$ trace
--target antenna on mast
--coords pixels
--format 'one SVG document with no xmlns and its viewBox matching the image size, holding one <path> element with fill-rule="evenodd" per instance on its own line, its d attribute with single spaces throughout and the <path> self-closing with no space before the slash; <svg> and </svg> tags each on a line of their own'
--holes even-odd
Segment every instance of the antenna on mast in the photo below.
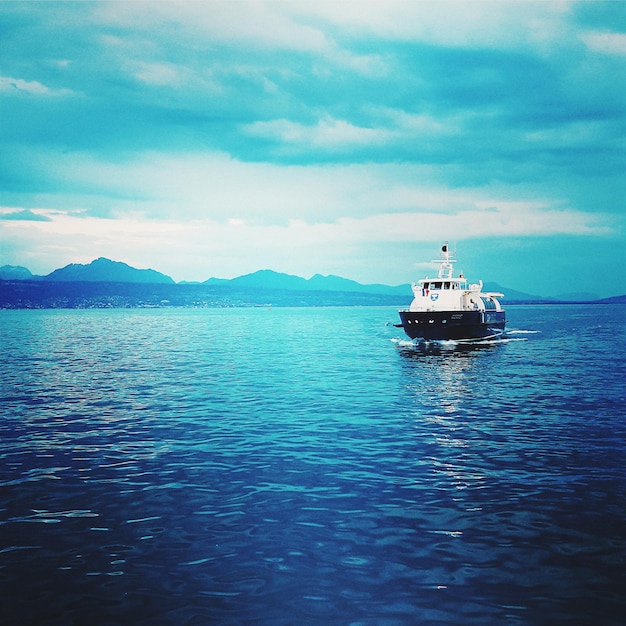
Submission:
<svg viewBox="0 0 626 626">
<path fill-rule="evenodd" d="M 441 249 L 440 259 L 439 274 L 438 274 L 440 278 L 451 278 L 452 276 L 454 257 L 454 253 L 450 252 L 448 241 L 446 241 L 443 245 Z"/>
</svg>

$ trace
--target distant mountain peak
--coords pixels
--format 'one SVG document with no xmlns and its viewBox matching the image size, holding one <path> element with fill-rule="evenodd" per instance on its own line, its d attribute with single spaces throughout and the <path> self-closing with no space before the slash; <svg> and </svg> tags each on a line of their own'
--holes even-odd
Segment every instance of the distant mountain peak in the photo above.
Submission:
<svg viewBox="0 0 626 626">
<path fill-rule="evenodd" d="M 22 266 L 5 265 L 0 267 L 0 280 L 27 280 L 33 278 L 32 273 L 27 268 Z"/>
<path fill-rule="evenodd" d="M 152 269 L 137 269 L 123 262 L 110 260 L 104 257 L 100 257 L 87 264 L 70 264 L 47 275 L 45 279 L 50 281 L 79 282 L 119 282 L 142 283 L 175 283 L 172 278 Z"/>
</svg>

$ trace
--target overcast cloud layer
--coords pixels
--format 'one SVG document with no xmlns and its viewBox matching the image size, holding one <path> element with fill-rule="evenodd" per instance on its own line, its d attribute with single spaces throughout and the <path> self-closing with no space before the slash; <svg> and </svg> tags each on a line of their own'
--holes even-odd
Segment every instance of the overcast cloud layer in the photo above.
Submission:
<svg viewBox="0 0 626 626">
<path fill-rule="evenodd" d="M 265 268 L 305 276 L 333 273 L 364 282 L 397 284 L 418 279 L 444 239 L 456 243 L 462 269 L 471 276 L 541 295 L 588 292 L 603 296 L 626 293 L 625 214 L 626 2 L 454 2 L 378 1 L 254 2 L 232 0 L 221 2 L 0 2 L 0 264 L 24 265 L 42 275 L 71 262 L 88 262 L 100 255 L 161 271 L 180 281 L 235 276 Z"/>
</svg>

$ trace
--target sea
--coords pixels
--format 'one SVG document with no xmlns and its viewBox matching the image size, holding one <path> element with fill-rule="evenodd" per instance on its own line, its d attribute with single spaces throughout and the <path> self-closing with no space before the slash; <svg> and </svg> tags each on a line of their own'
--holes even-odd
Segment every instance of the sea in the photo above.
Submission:
<svg viewBox="0 0 626 626">
<path fill-rule="evenodd" d="M 457 625 L 623 625 L 626 613 L 626 306 L 611 305 L 508 306 L 508 334 L 504 340 L 476 344 L 415 344 L 403 335 L 396 309 L 386 307 L 56 310 L 1 310 L 0 321 L 0 623 L 10 625 Z"/>
</svg>

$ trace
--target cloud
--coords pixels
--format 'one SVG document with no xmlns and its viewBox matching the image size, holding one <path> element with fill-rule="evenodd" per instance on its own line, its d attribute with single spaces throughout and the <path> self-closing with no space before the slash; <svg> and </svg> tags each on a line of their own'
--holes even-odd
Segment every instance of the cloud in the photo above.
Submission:
<svg viewBox="0 0 626 626">
<path fill-rule="evenodd" d="M 325 148 L 345 150 L 351 150 L 356 146 L 364 146 L 381 144 L 389 140 L 391 134 L 384 129 L 365 128 L 356 126 L 344 120 L 338 120 L 331 118 L 326 118 L 319 121 L 314 125 L 306 125 L 283 119 L 264 122 L 260 121 L 243 126 L 244 133 L 254 136 L 276 141 L 283 144 L 297 145 L 300 150 L 308 148 Z"/>
<path fill-rule="evenodd" d="M 534 206 L 539 211 L 569 206 L 577 215 L 622 213 L 613 201 L 616 188 L 597 188 L 590 197 L 587 186 L 581 183 L 555 180 L 555 170 L 550 170 L 539 179 L 537 172 L 542 163 L 528 165 L 523 188 L 517 181 L 496 183 L 493 171 L 484 171 L 492 180 L 468 184 L 468 166 L 453 164 L 447 168 L 441 165 L 406 163 L 365 163 L 289 165 L 240 161 L 222 153 L 190 153 L 170 155 L 159 152 L 140 153 L 124 161 L 104 161 L 86 153 L 55 154 L 38 150 L 36 155 L 28 150 L 15 155 L 15 165 L 21 170 L 37 158 L 41 167 L 47 172 L 48 184 L 57 193 L 41 193 L 36 196 L 38 206 L 51 206 L 63 211 L 80 210 L 80 215 L 111 219 L 138 218 L 149 220 L 171 220 L 180 223 L 208 219 L 219 221 L 238 219 L 260 225 L 284 224 L 299 220 L 309 224 L 337 222 L 340 218 L 364 219 L 369 216 L 388 214 L 434 213 L 451 215 L 489 204 L 513 203 L 521 217 Z M 20 202 L 30 196 L 16 193 L 13 200 Z M 458 174 L 459 184 L 450 185 Z M 479 219 L 480 228 L 486 228 L 484 221 Z M 491 168 L 503 167 L 494 163 Z"/>
<path fill-rule="evenodd" d="M 586 32 L 581 35 L 581 39 L 592 51 L 610 55 L 622 56 L 626 56 L 626 33 L 596 32 Z"/>
<path fill-rule="evenodd" d="M 68 89 L 53 89 L 37 81 L 30 81 L 19 78 L 0 76 L 0 92 L 5 92 L 9 94 L 13 91 L 17 93 L 27 94 L 35 96 L 47 96 L 54 97 L 71 95 L 73 92 Z"/>
<path fill-rule="evenodd" d="M 156 63 L 136 62 L 135 77 L 149 85 L 168 86 L 177 86 L 181 84 L 188 73 L 187 69 L 170 63 Z"/>
<path fill-rule="evenodd" d="M 276 155 L 299 157 L 304 154 L 320 156 L 319 160 L 334 160 L 342 155 L 349 155 L 353 160 L 366 161 L 376 160 L 376 154 L 395 160 L 392 155 L 395 148 L 397 155 L 405 155 L 411 150 L 414 156 L 419 152 L 424 162 L 433 159 L 436 151 L 435 141 L 450 141 L 461 134 L 463 121 L 460 116 L 446 118 L 443 114 L 439 118 L 425 113 L 410 113 L 404 110 L 380 106 L 371 106 L 364 110 L 364 117 L 368 118 L 369 126 L 357 125 L 343 119 L 338 119 L 323 114 L 315 123 L 307 124 L 286 119 L 259 121 L 243 125 L 241 129 L 245 135 L 264 140 L 271 144 Z"/>
<path fill-rule="evenodd" d="M 0 220 L 25 221 L 42 221 L 44 222 L 51 221 L 51 218 L 38 212 L 35 212 L 29 209 L 24 209 L 15 211 L 11 210 L 7 211 L 0 208 Z"/>
<path fill-rule="evenodd" d="M 314 3 L 294 2 L 294 12 L 323 19 L 351 33 L 393 41 L 422 42 L 455 47 L 489 47 L 510 48 L 543 47 L 558 35 L 563 36 L 563 25 L 573 3 L 561 1 L 550 2 L 536 1 L 525 1 L 513 3 L 493 2 L 468 2 L 461 0 L 442 2 L 417 2 L 410 0 L 387 0 L 383 3 L 376 0 L 362 0 L 357 11 L 351 3 L 322 0 Z"/>
<path fill-rule="evenodd" d="M 516 203 L 492 199 L 477 202 L 463 210 L 447 213 L 433 211 L 375 214 L 364 217 L 341 217 L 333 221 L 312 223 L 294 218 L 280 224 L 233 217 L 227 220 L 195 219 L 184 222 L 162 219 L 147 220 L 132 216 L 110 219 L 40 210 L 46 221 L 37 223 L 36 227 L 14 224 L 4 235 L 30 241 L 40 254 L 55 258 L 57 266 L 70 262 L 89 262 L 97 254 L 144 267 L 158 265 L 158 269 L 178 279 L 203 280 L 211 275 L 224 274 L 224 267 L 231 276 L 265 267 L 309 276 L 317 272 L 335 273 L 348 257 L 358 254 L 367 259 L 368 249 L 381 244 L 414 245 L 416 241 L 461 240 L 490 237 L 501 238 L 593 235 L 604 236 L 613 234 L 613 220 L 608 216 L 550 207 L 540 203 Z M 382 263 L 383 270 L 379 273 L 370 268 L 370 273 L 381 281 L 390 264 Z M 398 277 L 407 268 L 397 268 Z"/>
<path fill-rule="evenodd" d="M 208 3 L 188 2 L 166 2 L 136 1 L 128 3 L 107 2 L 99 3 L 93 9 L 93 16 L 99 22 L 127 29 L 158 30 L 180 42 L 187 40 L 196 41 L 202 40 L 216 41 L 232 45 L 239 45 L 243 42 L 251 42 L 257 47 L 265 47 L 318 52 L 327 50 L 329 45 L 326 35 L 320 28 L 294 20 L 289 9 L 289 3 L 262 2 L 241 0 L 237 2 L 214 2 Z"/>
</svg>

